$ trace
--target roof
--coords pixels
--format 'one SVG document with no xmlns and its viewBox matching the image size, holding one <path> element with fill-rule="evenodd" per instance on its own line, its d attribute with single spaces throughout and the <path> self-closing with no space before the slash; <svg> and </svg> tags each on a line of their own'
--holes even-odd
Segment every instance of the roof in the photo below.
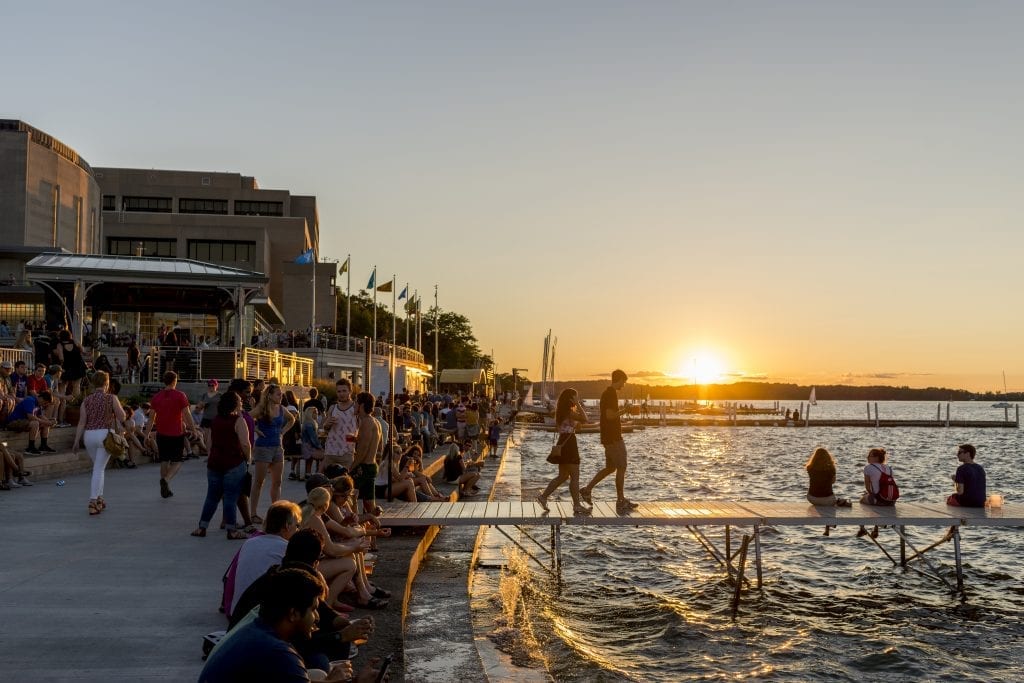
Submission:
<svg viewBox="0 0 1024 683">
<path fill-rule="evenodd" d="M 481 384 L 486 382 L 486 374 L 484 369 L 442 369 L 439 381 L 443 384 Z"/>
<path fill-rule="evenodd" d="M 248 285 L 265 284 L 270 280 L 262 273 L 188 259 L 149 257 L 58 253 L 43 253 L 26 263 L 26 278 L 32 280 L 100 280 L 106 282 L 124 282 L 157 281 L 167 284 L 239 284 Z"/>
</svg>

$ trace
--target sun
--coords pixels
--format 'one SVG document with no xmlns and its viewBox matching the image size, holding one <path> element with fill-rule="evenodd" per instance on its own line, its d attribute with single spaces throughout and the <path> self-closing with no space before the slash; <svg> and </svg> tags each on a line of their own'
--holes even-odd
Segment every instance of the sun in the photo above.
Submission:
<svg viewBox="0 0 1024 683">
<path fill-rule="evenodd" d="M 680 363 L 674 376 L 699 385 L 714 384 L 722 381 L 725 373 L 725 366 L 719 357 L 710 352 L 703 351 L 689 356 Z"/>
</svg>

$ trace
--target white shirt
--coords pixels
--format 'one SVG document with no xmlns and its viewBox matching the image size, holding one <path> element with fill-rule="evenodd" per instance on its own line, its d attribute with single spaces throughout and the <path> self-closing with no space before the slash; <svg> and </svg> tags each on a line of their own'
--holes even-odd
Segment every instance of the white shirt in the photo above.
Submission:
<svg viewBox="0 0 1024 683">
<path fill-rule="evenodd" d="M 287 547 L 287 540 L 275 534 L 267 534 L 249 539 L 243 544 L 239 554 L 235 577 L 234 591 L 231 600 L 232 613 L 242 593 L 250 586 L 272 566 L 281 563 Z"/>
</svg>

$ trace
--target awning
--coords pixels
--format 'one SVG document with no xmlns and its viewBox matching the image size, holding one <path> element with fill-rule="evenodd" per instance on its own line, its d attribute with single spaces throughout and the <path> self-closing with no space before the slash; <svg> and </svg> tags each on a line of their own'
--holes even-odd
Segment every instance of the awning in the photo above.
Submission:
<svg viewBox="0 0 1024 683">
<path fill-rule="evenodd" d="M 268 296 L 256 296 L 250 300 L 256 311 L 266 322 L 272 325 L 284 325 L 284 318 Z"/>
<path fill-rule="evenodd" d="M 486 372 L 482 369 L 442 369 L 440 377 L 440 384 L 481 384 L 486 383 Z"/>
</svg>

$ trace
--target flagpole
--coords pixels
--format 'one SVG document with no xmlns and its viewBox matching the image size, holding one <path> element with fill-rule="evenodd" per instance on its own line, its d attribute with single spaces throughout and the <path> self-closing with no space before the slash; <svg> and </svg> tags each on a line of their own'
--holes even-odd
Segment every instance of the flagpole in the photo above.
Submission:
<svg viewBox="0 0 1024 683">
<path fill-rule="evenodd" d="M 434 390 L 435 394 L 439 394 L 439 378 L 440 374 L 439 359 L 439 319 L 438 296 L 438 285 L 435 284 L 434 331 L 435 338 L 434 371 Z"/>
<path fill-rule="evenodd" d="M 422 343 L 422 330 L 420 310 L 420 303 L 418 295 L 418 290 L 415 290 L 414 295 L 416 318 L 415 336 L 416 342 L 416 350 L 421 351 Z"/>
<path fill-rule="evenodd" d="M 346 351 L 350 351 L 351 338 L 350 335 L 351 308 L 351 264 L 350 262 L 351 254 L 349 254 L 346 260 L 347 280 L 347 302 L 346 325 Z"/>
<path fill-rule="evenodd" d="M 392 340 L 389 357 L 390 376 L 389 383 L 390 406 L 388 411 L 389 433 L 389 443 L 385 446 L 388 450 L 387 462 L 391 463 L 394 456 L 392 444 L 397 443 L 395 419 L 395 410 L 397 405 L 395 389 L 396 357 L 396 348 L 395 350 L 397 328 L 396 311 L 397 296 L 396 285 L 396 277 L 393 273 L 391 288 L 393 300 L 392 313 Z M 388 466 L 388 500 L 392 500 L 392 467 Z"/>
<path fill-rule="evenodd" d="M 314 249 L 311 263 L 313 271 L 312 276 L 311 319 L 310 330 L 311 348 L 316 349 L 316 268 L 318 257 Z"/>
<path fill-rule="evenodd" d="M 367 391 L 373 394 L 372 379 L 373 356 L 376 350 L 377 330 L 377 301 L 376 278 L 377 267 L 374 265 L 371 282 L 372 282 L 371 288 L 373 289 L 373 335 L 370 353 L 370 363 L 368 368 L 367 385 Z"/>
<path fill-rule="evenodd" d="M 410 342 L 410 337 L 409 314 L 410 316 L 409 307 L 409 299 L 407 293 L 408 284 L 407 282 L 404 292 L 406 292 L 405 319 L 405 331 L 406 335 L 405 346 L 409 348 Z"/>
</svg>

